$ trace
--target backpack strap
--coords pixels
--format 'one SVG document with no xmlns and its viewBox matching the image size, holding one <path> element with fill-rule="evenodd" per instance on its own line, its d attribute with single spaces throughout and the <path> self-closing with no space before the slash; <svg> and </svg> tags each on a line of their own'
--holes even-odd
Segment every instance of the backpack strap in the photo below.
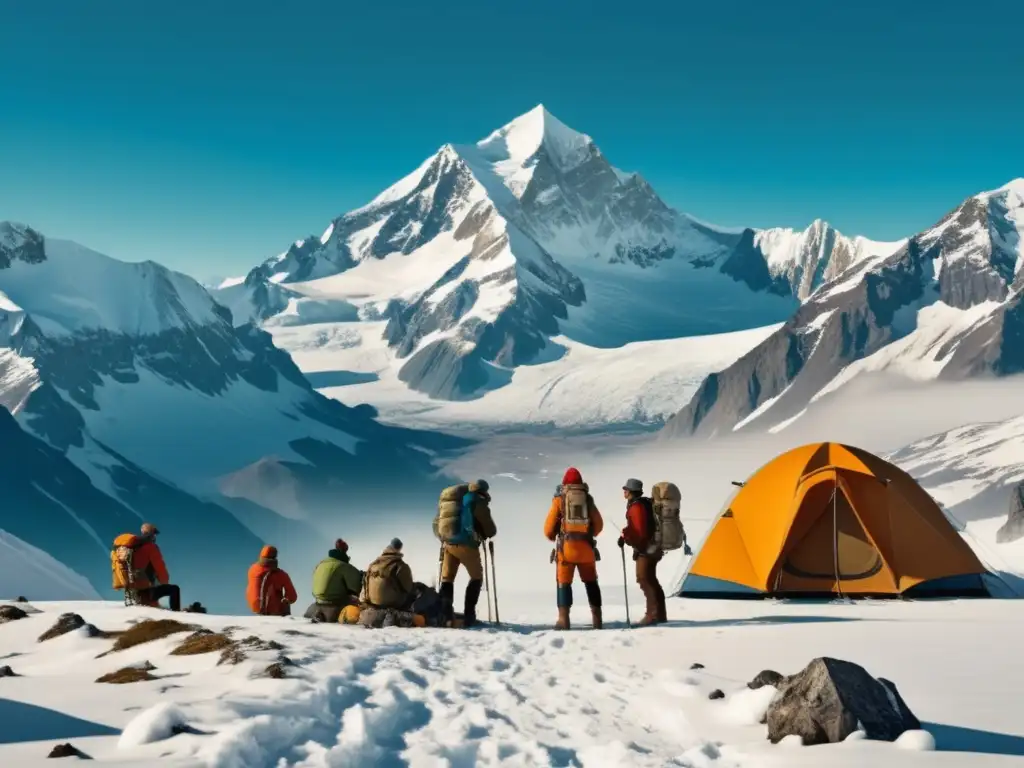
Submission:
<svg viewBox="0 0 1024 768">
<path fill-rule="evenodd" d="M 273 570 L 268 570 L 263 575 L 260 582 L 260 600 L 259 604 L 260 610 L 260 615 L 266 615 L 266 611 L 268 610 L 268 601 L 267 586 L 269 581 L 269 577 L 273 572 Z"/>
</svg>

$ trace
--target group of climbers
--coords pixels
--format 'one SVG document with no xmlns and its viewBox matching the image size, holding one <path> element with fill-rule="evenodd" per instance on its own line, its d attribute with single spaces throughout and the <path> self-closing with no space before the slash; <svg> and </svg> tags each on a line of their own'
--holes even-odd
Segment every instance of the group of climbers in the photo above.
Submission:
<svg viewBox="0 0 1024 768">
<path fill-rule="evenodd" d="M 432 526 L 440 545 L 438 591 L 416 581 L 402 551 L 402 541 L 396 537 L 363 572 L 351 564 L 346 541 L 339 538 L 313 571 L 313 601 L 304 616 L 318 622 L 360 623 L 366 626 L 474 626 L 477 622 L 477 604 L 487 577 L 486 554 L 482 558 L 481 547 L 498 533 L 490 508 L 491 498 L 488 482 L 481 480 L 444 489 Z M 544 523 L 544 536 L 556 544 L 550 557 L 556 568 L 557 629 L 569 630 L 573 580 L 577 573 L 585 588 L 595 630 L 603 627 L 602 596 L 596 567 L 601 558 L 596 539 L 604 530 L 604 519 L 578 469 L 570 466 L 557 487 Z M 636 580 L 645 596 L 646 610 L 640 626 L 667 622 L 665 595 L 656 572 L 665 552 L 682 547 L 691 554 L 679 516 L 680 493 L 672 483 L 656 483 L 650 498 L 645 496 L 642 481 L 631 478 L 622 487 L 626 508 L 626 522 L 617 541 L 619 549 L 632 548 Z M 171 610 L 180 611 L 180 589 L 170 584 L 168 571 L 156 542 L 157 528 L 146 522 L 139 536 L 124 534 L 116 539 L 111 554 L 114 588 L 124 590 L 127 603 L 158 607 L 160 598 L 169 597 Z M 252 611 L 259 615 L 288 616 L 298 597 L 289 574 L 279 567 L 277 547 L 266 545 L 248 572 L 247 601 Z M 461 620 L 455 614 L 455 581 L 461 567 L 468 575 Z"/>
</svg>

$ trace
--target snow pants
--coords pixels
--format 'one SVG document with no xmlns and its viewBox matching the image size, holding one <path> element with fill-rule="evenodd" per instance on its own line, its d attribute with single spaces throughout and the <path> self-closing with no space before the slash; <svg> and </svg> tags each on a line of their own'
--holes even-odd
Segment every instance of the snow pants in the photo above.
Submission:
<svg viewBox="0 0 1024 768">
<path fill-rule="evenodd" d="M 454 583 L 460 566 L 465 567 L 471 581 L 483 581 L 483 566 L 479 547 L 475 546 L 445 544 L 441 572 L 441 581 Z"/>
<path fill-rule="evenodd" d="M 559 560 L 557 564 L 556 576 L 557 586 L 557 605 L 561 608 L 570 608 L 573 602 L 572 585 L 574 573 L 578 571 L 581 580 L 584 584 L 587 594 L 588 602 L 592 607 L 600 608 L 602 604 L 600 588 L 598 582 L 596 563 L 570 563 Z"/>
</svg>

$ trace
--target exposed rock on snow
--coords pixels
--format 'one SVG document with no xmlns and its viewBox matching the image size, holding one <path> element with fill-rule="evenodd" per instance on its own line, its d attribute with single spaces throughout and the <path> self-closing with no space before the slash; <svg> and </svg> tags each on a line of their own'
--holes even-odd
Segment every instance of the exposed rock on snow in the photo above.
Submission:
<svg viewBox="0 0 1024 768">
<path fill-rule="evenodd" d="M 38 638 L 39 642 L 43 642 L 58 637 L 86 626 L 85 620 L 79 615 L 75 613 L 65 613 L 60 615 L 55 624 Z"/>
<path fill-rule="evenodd" d="M 69 743 L 65 743 L 54 746 L 47 758 L 57 758 L 76 757 L 80 759 L 92 759 L 87 755 Z"/>
<path fill-rule="evenodd" d="M 118 635 L 109 653 L 123 651 L 136 646 L 164 638 L 174 634 L 196 630 L 198 628 L 170 619 L 147 620 L 147 619 L 136 624 Z"/>
<path fill-rule="evenodd" d="M 0 624 L 26 618 L 28 614 L 19 607 L 11 605 L 0 605 Z"/>
<path fill-rule="evenodd" d="M 120 684 L 127 684 L 155 680 L 157 678 L 149 673 L 157 668 L 148 662 L 145 662 L 141 665 L 126 667 L 103 675 L 96 680 L 97 683 Z"/>
<path fill-rule="evenodd" d="M 181 644 L 171 651 L 171 655 L 183 656 L 203 654 L 219 651 L 224 651 L 233 645 L 233 641 L 226 635 L 201 628 L 185 639 Z"/>
<path fill-rule="evenodd" d="M 779 673 L 772 670 L 762 670 L 752 681 L 747 684 L 748 688 L 754 690 L 767 686 L 778 688 L 785 677 Z"/>
<path fill-rule="evenodd" d="M 709 700 L 716 700 L 725 698 L 724 692 L 719 689 L 713 689 L 708 695 Z"/>
<path fill-rule="evenodd" d="M 0 666 L 0 677 L 15 677 L 17 676 L 13 671 L 11 667 L 7 665 L 3 665 L 5 666 Z"/>
<path fill-rule="evenodd" d="M 1020 481 L 1009 489 L 1010 497 L 1009 512 L 1006 522 L 997 532 L 996 537 L 997 543 L 1009 543 L 1024 537 L 1024 481 Z"/>
<path fill-rule="evenodd" d="M 883 679 L 876 679 L 860 666 L 850 662 L 825 657 L 815 659 L 802 671 L 785 679 L 767 710 L 768 739 L 775 744 L 787 736 L 796 735 L 801 737 L 805 745 L 842 742 L 855 730 L 863 730 L 869 739 L 893 741 L 906 731 L 920 729 L 920 723 L 907 706 L 892 683 Z"/>
</svg>

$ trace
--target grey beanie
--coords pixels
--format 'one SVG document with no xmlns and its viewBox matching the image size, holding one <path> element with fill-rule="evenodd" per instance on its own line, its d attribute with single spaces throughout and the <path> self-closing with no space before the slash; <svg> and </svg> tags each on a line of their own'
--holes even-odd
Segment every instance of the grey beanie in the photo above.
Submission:
<svg viewBox="0 0 1024 768">
<path fill-rule="evenodd" d="M 397 537 L 392 539 L 389 545 L 391 549 L 397 550 L 401 550 L 403 545 L 402 541 Z"/>
</svg>

